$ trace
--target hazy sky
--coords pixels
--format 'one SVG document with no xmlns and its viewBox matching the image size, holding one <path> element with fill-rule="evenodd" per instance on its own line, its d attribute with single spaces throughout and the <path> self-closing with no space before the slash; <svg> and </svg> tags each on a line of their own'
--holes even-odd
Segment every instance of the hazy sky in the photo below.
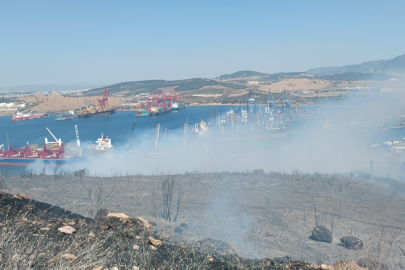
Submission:
<svg viewBox="0 0 405 270">
<path fill-rule="evenodd" d="M 236 1 L 89 1 L 0 1 L 0 87 L 5 86 L 36 84 L 116 83 L 124 81 L 155 79 L 178 79 L 194 77 L 211 77 L 240 70 L 253 70 L 272 73 L 276 72 L 303 71 L 315 67 L 353 64 L 371 60 L 388 59 L 405 53 L 405 19 L 404 15 L 405 1 L 286 1 Z"/>
</svg>

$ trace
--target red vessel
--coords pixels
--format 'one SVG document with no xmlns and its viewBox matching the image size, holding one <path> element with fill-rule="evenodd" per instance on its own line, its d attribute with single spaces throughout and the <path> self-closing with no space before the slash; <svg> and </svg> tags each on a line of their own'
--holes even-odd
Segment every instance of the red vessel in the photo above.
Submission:
<svg viewBox="0 0 405 270">
<path fill-rule="evenodd" d="M 46 117 L 46 114 L 44 113 L 33 113 L 33 111 L 32 111 L 28 113 L 23 113 L 19 111 L 16 111 L 13 116 L 12 119 L 12 121 L 18 121 L 34 119 Z"/>
<path fill-rule="evenodd" d="M 47 129 L 52 136 L 53 136 L 55 140 L 54 142 L 49 142 L 45 137 L 45 144 L 41 148 L 37 145 L 29 145 L 27 141 L 27 146 L 16 149 L 12 148 L 10 143 L 7 150 L 4 149 L 4 145 L 0 145 L 0 165 L 15 166 L 27 166 L 36 162 L 41 161 L 40 165 L 56 165 L 75 164 L 81 160 L 81 154 L 78 140 L 78 148 L 73 145 L 67 145 L 68 149 L 66 149 L 61 139 L 56 139 L 56 137 Z"/>
</svg>

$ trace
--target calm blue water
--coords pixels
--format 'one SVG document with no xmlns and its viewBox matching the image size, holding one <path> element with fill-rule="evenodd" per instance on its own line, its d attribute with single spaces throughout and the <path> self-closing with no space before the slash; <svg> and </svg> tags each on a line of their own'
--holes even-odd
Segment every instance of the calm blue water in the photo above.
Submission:
<svg viewBox="0 0 405 270">
<path fill-rule="evenodd" d="M 103 133 L 113 140 L 113 144 L 123 144 L 132 136 L 136 137 L 140 133 L 150 129 L 152 138 L 154 138 L 157 124 L 160 123 L 161 133 L 167 128 L 169 132 L 176 129 L 183 129 L 184 124 L 188 121 L 189 125 L 193 125 L 197 121 L 203 120 L 210 122 L 211 118 L 212 106 L 195 106 L 193 107 L 188 107 L 184 110 L 174 111 L 163 115 L 143 117 L 135 117 L 133 112 L 118 112 L 107 116 L 103 116 L 85 119 L 81 118 L 63 121 L 55 121 L 55 117 L 50 117 L 32 120 L 17 122 L 13 122 L 10 116 L 0 117 L 0 144 L 7 145 L 7 133 L 9 141 L 15 148 L 23 146 L 27 143 L 43 145 L 45 136 L 49 140 L 53 140 L 46 127 L 50 129 L 55 136 L 65 142 L 71 142 L 75 140 L 75 125 L 78 126 L 81 141 L 95 141 Z M 222 114 L 229 110 L 230 106 L 214 106 L 214 112 Z M 133 135 L 131 132 L 135 120 L 136 122 L 135 129 Z"/>
<path fill-rule="evenodd" d="M 6 116 L 0 117 L 0 144 L 7 145 L 7 133 L 9 142 L 16 148 L 23 146 L 27 143 L 43 145 L 45 136 L 49 140 L 53 140 L 51 136 L 46 129 L 47 126 L 57 138 L 61 138 L 65 142 L 73 142 L 75 139 L 75 131 L 74 126 L 77 125 L 79 129 L 80 138 L 82 142 L 94 142 L 103 133 L 113 140 L 113 144 L 118 146 L 125 143 L 130 139 L 135 139 L 141 133 L 149 132 L 152 140 L 154 139 L 156 126 L 159 122 L 161 133 L 167 128 L 169 132 L 176 130 L 182 130 L 184 123 L 189 122 L 189 131 L 195 122 L 202 120 L 211 122 L 212 106 L 193 106 L 179 111 L 174 111 L 163 115 L 143 117 L 135 117 L 133 111 L 125 112 L 117 112 L 111 115 L 84 119 L 83 118 L 63 121 L 55 121 L 55 116 L 39 119 L 16 122 L 11 121 L 11 116 Z M 405 136 L 405 130 L 387 130 L 383 131 L 371 130 L 372 134 L 367 134 L 368 139 L 367 143 L 381 142 L 393 139 L 400 140 Z M 235 106 L 214 106 L 214 113 L 222 115 L 231 108 L 235 109 Z M 301 125 L 307 128 L 309 127 L 305 121 L 302 123 L 296 123 L 297 128 Z M 134 133 L 130 134 L 135 120 L 136 122 Z M 321 108 L 320 113 L 327 110 L 327 108 Z M 305 109 L 316 110 L 309 107 Z M 300 108 L 301 111 L 306 108 Z"/>
</svg>

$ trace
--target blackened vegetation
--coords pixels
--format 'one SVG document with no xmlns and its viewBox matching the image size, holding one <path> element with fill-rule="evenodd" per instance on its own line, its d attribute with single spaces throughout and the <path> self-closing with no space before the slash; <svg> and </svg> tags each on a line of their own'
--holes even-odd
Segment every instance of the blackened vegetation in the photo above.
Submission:
<svg viewBox="0 0 405 270">
<path fill-rule="evenodd" d="M 218 241 L 211 239 L 206 239 L 192 243 L 181 243 L 163 239 L 163 244 L 152 249 L 148 237 L 160 238 L 147 229 L 138 218 L 129 218 L 124 220 L 117 218 L 105 217 L 96 221 L 48 204 L 7 194 L 0 193 L 0 213 L 2 230 L 0 230 L 0 269 L 91 269 L 97 266 L 101 266 L 109 268 L 114 267 L 121 269 L 131 269 L 136 266 L 142 269 L 285 269 L 286 264 L 278 263 L 271 259 L 251 260 L 238 257 L 230 245 L 223 241 Z M 288 269 L 315 269 L 312 265 L 302 262 L 288 262 Z M 68 223 L 76 229 L 76 233 L 71 235 L 59 233 L 58 228 Z M 76 257 L 72 260 L 65 260 L 62 255 L 69 253 Z"/>
<path fill-rule="evenodd" d="M 175 199 L 176 207 L 176 212 L 173 221 L 176 223 L 179 212 L 181 204 L 182 199 L 184 194 L 184 191 L 181 184 L 177 181 L 175 180 L 173 176 L 167 176 L 162 182 L 161 188 L 162 192 L 163 200 L 163 208 L 161 216 L 165 219 L 169 221 L 172 221 L 172 208 L 174 204 L 173 200 Z"/>
</svg>

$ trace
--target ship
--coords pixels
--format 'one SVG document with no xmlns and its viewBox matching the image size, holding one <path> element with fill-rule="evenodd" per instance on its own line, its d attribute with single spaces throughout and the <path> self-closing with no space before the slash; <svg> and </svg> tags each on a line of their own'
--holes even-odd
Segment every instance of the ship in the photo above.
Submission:
<svg viewBox="0 0 405 270">
<path fill-rule="evenodd" d="M 150 110 L 150 115 L 158 115 L 170 112 L 171 110 L 171 108 L 169 107 L 151 107 Z"/>
<path fill-rule="evenodd" d="M 108 96 L 109 98 L 110 87 L 108 86 L 109 87 L 105 87 L 102 97 L 97 99 L 99 103 L 99 108 L 96 108 L 90 105 L 91 104 L 86 104 L 88 108 L 79 111 L 77 114 L 78 119 L 79 118 L 88 118 L 92 117 L 108 115 L 114 113 L 115 113 L 115 108 L 111 107 L 108 106 Z"/>
<path fill-rule="evenodd" d="M 146 109 L 135 109 L 135 113 L 134 116 L 149 116 L 150 114 L 150 112 Z"/>
<path fill-rule="evenodd" d="M 110 150 L 114 147 L 113 146 L 111 141 L 112 140 L 107 137 L 104 137 L 104 134 L 101 134 L 101 137 L 99 138 L 95 141 L 96 145 L 96 150 L 99 151 L 105 151 Z"/>
<path fill-rule="evenodd" d="M 181 110 L 185 109 L 185 104 L 183 103 L 172 102 L 172 104 L 171 109 L 174 110 Z"/>
<path fill-rule="evenodd" d="M 107 137 L 106 138 L 102 132 L 100 139 L 99 137 L 95 142 L 95 144 L 91 144 L 86 146 L 87 150 L 88 150 L 87 153 L 96 154 L 101 154 L 113 149 L 113 147 L 111 139 Z"/>
<path fill-rule="evenodd" d="M 46 117 L 47 117 L 47 114 L 43 113 L 36 113 L 32 111 L 28 113 L 23 113 L 19 111 L 16 111 L 13 116 L 12 119 L 12 121 L 19 121 L 35 119 Z"/>
<path fill-rule="evenodd" d="M 200 135 L 198 136 L 205 135 L 207 133 L 208 129 L 207 125 L 205 121 L 201 120 L 200 123 L 196 122 L 194 127 L 191 131 L 191 135 Z"/>
<path fill-rule="evenodd" d="M 45 143 L 41 148 L 37 144 L 31 145 L 28 143 L 23 147 L 15 149 L 11 144 L 8 144 L 8 150 L 4 150 L 4 145 L 0 145 L 0 165 L 13 166 L 28 166 L 37 162 L 40 165 L 54 165 L 59 166 L 69 164 L 75 164 L 82 159 L 78 140 L 78 147 L 70 144 L 65 146 L 61 139 L 57 139 L 48 128 L 46 128 L 55 140 L 54 142 L 51 142 L 45 137 Z"/>
<path fill-rule="evenodd" d="M 74 111 L 70 110 L 68 114 L 60 114 L 56 115 L 55 121 L 56 120 L 60 121 L 63 120 L 69 120 L 77 118 L 77 116 Z"/>
<path fill-rule="evenodd" d="M 88 108 L 87 110 L 83 110 L 78 112 L 77 115 L 78 118 L 89 118 L 99 116 L 103 116 L 115 113 L 115 108 L 114 108 L 99 110 L 92 108 Z"/>
</svg>

